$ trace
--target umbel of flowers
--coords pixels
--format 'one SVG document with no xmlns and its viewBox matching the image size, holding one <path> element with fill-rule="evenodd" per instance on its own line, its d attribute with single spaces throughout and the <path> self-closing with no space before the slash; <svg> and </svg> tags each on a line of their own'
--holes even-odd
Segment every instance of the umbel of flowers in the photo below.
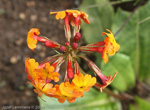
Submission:
<svg viewBox="0 0 150 110">
<path fill-rule="evenodd" d="M 88 17 L 89 16 L 85 13 L 80 11 L 74 10 L 65 10 L 67 11 L 51 12 L 49 13 L 52 14 L 56 14 L 56 18 L 57 20 L 62 19 L 64 19 L 64 26 L 66 41 L 65 45 L 61 45 L 55 41 L 45 37 L 39 36 L 40 35 L 40 31 L 36 28 L 32 28 L 28 33 L 27 40 L 27 44 L 30 49 L 33 50 L 37 47 L 37 42 L 39 42 L 43 43 L 46 47 L 60 50 L 63 53 L 52 56 L 50 56 L 40 63 L 36 62 L 36 60 L 32 58 L 27 58 L 25 64 L 25 70 L 27 74 L 27 78 L 31 81 L 29 83 L 33 85 L 35 87 L 34 91 L 38 94 L 39 97 L 42 97 L 43 94 L 50 97 L 57 98 L 60 103 L 64 103 L 66 99 L 69 103 L 73 103 L 74 102 L 76 98 L 85 96 L 84 95 L 84 91 L 88 92 L 91 87 L 94 86 L 99 87 L 101 91 L 112 82 L 116 75 L 116 72 L 113 77 L 111 76 L 106 76 L 102 74 L 100 69 L 93 62 L 87 58 L 86 57 L 85 55 L 81 54 L 81 52 L 97 52 L 101 54 L 102 54 L 102 58 L 106 64 L 108 61 L 108 55 L 112 56 L 113 55 L 119 50 L 120 46 L 118 43 L 117 44 L 113 35 L 110 30 L 106 29 L 108 33 L 103 32 L 102 35 L 106 35 L 106 37 L 104 41 L 100 41 L 95 43 L 89 44 L 85 46 L 79 46 L 78 43 L 81 37 L 82 36 L 80 32 L 79 33 L 81 22 L 81 18 L 85 23 L 89 24 Z M 95 77 L 93 77 L 89 74 L 82 73 L 79 65 L 77 61 L 78 57 L 84 59 L 87 63 L 90 69 L 92 69 L 95 74 Z M 67 64 L 66 69 L 63 73 L 59 73 L 60 68 L 63 63 Z M 65 74 L 64 80 L 65 81 L 61 82 L 59 80 L 59 76 L 63 74 Z M 98 76 L 101 81 L 101 83 L 97 81 L 96 76 Z M 70 25 L 73 28 L 73 32 L 71 33 Z M 58 81 L 60 82 L 59 84 Z"/>
</svg>

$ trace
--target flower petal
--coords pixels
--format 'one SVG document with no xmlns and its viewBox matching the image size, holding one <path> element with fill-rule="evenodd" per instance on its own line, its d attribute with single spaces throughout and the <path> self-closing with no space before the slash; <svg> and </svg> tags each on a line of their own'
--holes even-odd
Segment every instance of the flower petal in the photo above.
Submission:
<svg viewBox="0 0 150 110">
<path fill-rule="evenodd" d="M 40 34 L 39 29 L 35 28 L 32 28 L 28 33 L 27 40 L 27 44 L 30 49 L 33 50 L 36 48 L 37 40 L 37 39 L 33 37 L 40 35 L 38 34 Z"/>
</svg>

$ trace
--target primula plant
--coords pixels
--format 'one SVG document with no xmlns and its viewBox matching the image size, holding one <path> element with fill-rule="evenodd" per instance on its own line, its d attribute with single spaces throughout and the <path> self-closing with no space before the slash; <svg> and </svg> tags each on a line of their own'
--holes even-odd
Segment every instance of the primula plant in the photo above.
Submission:
<svg viewBox="0 0 150 110">
<path fill-rule="evenodd" d="M 60 103 L 64 103 L 66 99 L 69 103 L 73 103 L 74 102 L 76 98 L 85 96 L 84 95 L 84 91 L 88 92 L 91 87 L 94 86 L 98 87 L 101 91 L 112 82 L 115 77 L 117 73 L 115 73 L 113 77 L 111 76 L 106 76 L 102 74 L 100 69 L 96 66 L 96 64 L 86 57 L 85 54 L 83 56 L 82 52 L 96 52 L 100 53 L 104 62 L 107 63 L 109 59 L 108 60 L 108 55 L 111 56 L 113 55 L 119 50 L 120 46 L 115 40 L 115 39 L 112 33 L 109 29 L 106 29 L 109 33 L 103 32 L 101 36 L 106 35 L 106 38 L 102 41 L 90 44 L 88 44 L 85 46 L 79 46 L 78 42 L 82 36 L 80 32 L 81 18 L 85 23 L 89 24 L 88 15 L 85 13 L 80 11 L 74 10 L 65 10 L 67 11 L 51 12 L 49 13 L 52 14 L 56 14 L 56 18 L 57 20 L 62 19 L 64 19 L 64 28 L 65 32 L 66 42 L 64 45 L 61 45 L 57 42 L 45 37 L 39 36 L 40 34 L 39 29 L 35 28 L 32 28 L 28 33 L 27 39 L 27 43 L 28 47 L 33 51 L 36 47 L 37 42 L 39 42 L 43 43 L 46 47 L 56 49 L 62 52 L 56 55 L 47 57 L 45 60 L 39 63 L 34 59 L 32 58 L 27 58 L 25 64 L 25 70 L 27 74 L 27 78 L 29 79 L 31 84 L 35 87 L 34 91 L 38 94 L 39 97 L 42 97 L 43 94 L 50 97 L 57 98 Z M 81 69 L 77 59 L 81 59 L 80 58 L 86 61 L 90 69 L 95 73 L 95 77 L 93 77 L 89 74 L 87 74 Z M 59 73 L 60 68 L 62 64 L 67 64 L 65 69 L 65 76 L 63 82 L 61 82 L 59 76 L 64 74 L 63 73 Z M 97 82 L 96 75 L 101 81 L 102 82 Z M 69 27 L 72 26 L 72 28 Z M 70 31 L 73 30 L 73 32 Z"/>
</svg>

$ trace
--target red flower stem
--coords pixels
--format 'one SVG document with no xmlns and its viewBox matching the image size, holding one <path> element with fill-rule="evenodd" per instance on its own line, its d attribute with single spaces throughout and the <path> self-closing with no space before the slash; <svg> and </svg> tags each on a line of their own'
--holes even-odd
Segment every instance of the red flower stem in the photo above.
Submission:
<svg viewBox="0 0 150 110">
<path fill-rule="evenodd" d="M 63 56 L 62 54 L 60 55 L 56 54 L 58 55 L 51 56 L 46 58 L 46 59 L 39 63 L 39 65 L 41 65 L 48 62 L 51 63 L 57 60 L 57 58 Z"/>
<path fill-rule="evenodd" d="M 75 73 L 76 74 L 80 73 L 80 67 L 77 61 L 75 60 L 77 59 L 74 59 L 74 63 Z"/>
<path fill-rule="evenodd" d="M 53 62 L 52 67 L 53 65 L 56 69 L 56 67 L 61 65 L 63 63 L 64 59 L 63 55 L 62 57 L 61 55 L 60 58 L 59 56 L 55 62 Z"/>
<path fill-rule="evenodd" d="M 79 33 L 79 29 L 80 19 L 80 15 L 79 15 L 75 18 L 75 22 L 74 35 L 72 36 L 75 36 L 78 31 Z"/>
<path fill-rule="evenodd" d="M 83 58 L 87 63 L 90 69 L 92 69 L 94 72 L 95 73 L 98 75 L 104 85 L 108 83 L 105 82 L 109 80 L 108 79 L 105 75 L 103 75 L 101 71 L 96 65 L 96 64 L 84 56 L 79 55 L 79 57 Z"/>
<path fill-rule="evenodd" d="M 100 70 L 94 63 L 95 62 L 93 62 L 84 56 L 79 55 L 77 56 L 85 60 L 90 68 L 99 76 L 103 75 Z M 94 65 L 94 69 L 93 67 Z"/>
<path fill-rule="evenodd" d="M 67 41 L 71 42 L 70 41 L 71 35 L 69 23 L 69 17 L 67 12 L 66 15 L 64 19 L 65 27 L 65 35 L 67 39 Z"/>
</svg>

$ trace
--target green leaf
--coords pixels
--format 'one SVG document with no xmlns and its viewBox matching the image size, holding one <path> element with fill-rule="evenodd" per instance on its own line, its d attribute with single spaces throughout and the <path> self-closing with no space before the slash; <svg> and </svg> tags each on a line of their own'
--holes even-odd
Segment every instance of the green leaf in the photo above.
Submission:
<svg viewBox="0 0 150 110">
<path fill-rule="evenodd" d="M 138 97 L 135 97 L 135 100 L 137 104 L 136 105 L 134 104 L 135 105 L 130 104 L 130 110 L 150 110 L 150 102 L 148 102 L 145 100 Z"/>
<path fill-rule="evenodd" d="M 126 25 L 120 32 L 116 37 L 117 41 L 120 45 L 121 48 L 120 48 L 119 52 L 124 54 L 129 55 L 132 62 L 132 65 L 134 69 L 134 71 L 139 77 L 142 80 L 150 77 L 150 56 L 150 42 L 149 44 L 150 38 L 150 20 L 148 20 L 140 24 L 138 24 L 138 23 L 149 15 L 150 15 L 149 6 L 150 8 L 150 1 L 145 5 L 140 7 L 135 13 L 131 19 Z M 128 18 L 131 13 L 123 11 L 124 10 L 119 9 L 116 14 L 112 28 L 113 30 L 113 32 L 115 32 L 120 28 L 124 21 Z"/>
<path fill-rule="evenodd" d="M 40 103 L 41 108 L 44 108 L 41 110 L 98 110 L 96 109 L 105 110 L 114 110 L 118 109 L 121 110 L 121 106 L 119 101 L 117 100 L 115 100 L 109 97 L 107 94 L 103 93 L 100 92 L 95 90 L 96 89 L 91 88 L 90 91 L 85 93 L 84 97 L 76 99 L 77 100 L 73 103 L 69 103 L 66 101 L 62 104 L 58 102 L 56 98 L 50 98 L 46 96 L 41 97 L 47 102 L 42 101 L 40 98 L 38 98 Z"/>
<path fill-rule="evenodd" d="M 108 0 L 82 0 L 82 2 L 81 7 L 94 5 L 97 4 L 102 4 L 98 7 L 92 8 L 81 8 L 81 12 L 82 11 L 88 14 L 89 16 L 89 18 L 88 18 L 90 22 L 90 24 L 86 24 L 82 22 L 82 23 L 81 27 L 82 25 L 83 35 L 84 37 L 86 42 L 89 43 L 91 43 L 99 41 L 103 39 L 105 37 L 101 37 L 101 33 L 106 29 L 110 29 L 112 22 L 114 13 L 113 10 L 112 6 L 110 5 Z"/>
<path fill-rule="evenodd" d="M 106 64 L 102 63 L 102 73 L 107 76 L 112 75 L 114 75 L 115 71 L 116 72 L 118 73 L 111 85 L 112 86 L 117 89 L 121 91 L 124 91 L 128 89 L 128 88 L 132 88 L 134 86 L 135 82 L 134 70 L 133 69 L 131 64 L 130 57 L 126 55 L 118 53 L 113 56 L 109 58 L 109 62 Z"/>
<path fill-rule="evenodd" d="M 112 84 L 113 87 L 121 91 L 125 91 L 128 89 L 133 87 L 135 83 L 135 76 L 134 74 L 138 75 L 140 79 L 144 79 L 149 77 L 147 76 L 150 76 L 150 51 L 150 45 L 149 40 L 150 42 L 150 36 L 149 38 L 150 33 L 149 28 L 150 28 L 149 23 L 150 25 L 150 19 L 149 21 L 145 21 L 145 23 L 140 23 L 142 24 L 138 25 L 138 22 L 147 16 L 147 14 L 150 14 L 149 10 L 148 12 L 150 6 L 150 2 L 144 6 L 140 7 L 130 20 L 125 26 L 119 33 L 116 37 L 116 41 L 120 44 L 120 48 L 119 53 L 122 53 L 120 54 L 116 54 L 112 57 L 110 57 L 110 59 L 108 63 L 107 64 L 103 64 L 102 69 L 103 72 L 107 74 L 114 74 L 115 71 L 118 71 L 118 74 Z M 131 13 L 129 12 L 124 11 L 120 9 L 119 9 L 116 14 L 112 28 L 114 33 L 121 27 L 125 20 L 129 17 Z"/>
</svg>

